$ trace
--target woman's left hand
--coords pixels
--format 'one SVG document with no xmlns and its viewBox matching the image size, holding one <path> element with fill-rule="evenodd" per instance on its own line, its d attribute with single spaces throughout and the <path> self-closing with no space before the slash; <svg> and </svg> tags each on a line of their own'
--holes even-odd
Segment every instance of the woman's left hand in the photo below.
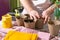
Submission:
<svg viewBox="0 0 60 40">
<path fill-rule="evenodd" d="M 49 18 L 50 20 L 50 15 L 52 14 L 47 11 L 43 11 L 42 16 L 44 19 L 44 25 L 48 20 Z"/>
</svg>

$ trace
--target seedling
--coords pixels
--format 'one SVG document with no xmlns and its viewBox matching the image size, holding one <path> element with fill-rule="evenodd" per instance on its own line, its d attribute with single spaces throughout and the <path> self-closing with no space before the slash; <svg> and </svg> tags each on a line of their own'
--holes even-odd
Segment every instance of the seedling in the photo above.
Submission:
<svg viewBox="0 0 60 40">
<path fill-rule="evenodd" d="M 60 1 L 56 0 L 51 0 L 51 2 L 56 4 L 56 10 L 55 8 L 54 13 L 55 19 L 58 19 L 59 20 L 60 15 L 60 11 L 59 4 L 60 6 Z"/>
<path fill-rule="evenodd" d="M 20 15 L 17 9 L 15 9 L 15 17 L 19 19 L 20 17 Z"/>
</svg>

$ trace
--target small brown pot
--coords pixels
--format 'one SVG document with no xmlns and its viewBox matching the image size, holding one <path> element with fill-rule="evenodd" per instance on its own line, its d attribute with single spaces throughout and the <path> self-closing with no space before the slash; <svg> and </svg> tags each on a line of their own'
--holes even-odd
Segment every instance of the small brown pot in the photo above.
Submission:
<svg viewBox="0 0 60 40">
<path fill-rule="evenodd" d="M 60 28 L 60 21 L 54 20 L 49 22 L 48 23 L 48 27 L 50 34 L 50 35 L 57 36 Z"/>
<path fill-rule="evenodd" d="M 26 28 L 29 28 L 34 29 L 35 27 L 35 22 L 34 21 L 29 19 L 30 20 L 24 20 L 24 24 Z"/>
<path fill-rule="evenodd" d="M 43 19 L 38 19 L 35 24 L 35 27 L 39 29 L 42 29 L 44 24 L 43 21 Z"/>
<path fill-rule="evenodd" d="M 18 26 L 24 26 L 24 22 L 23 18 L 17 17 L 16 18 L 16 22 Z"/>
</svg>

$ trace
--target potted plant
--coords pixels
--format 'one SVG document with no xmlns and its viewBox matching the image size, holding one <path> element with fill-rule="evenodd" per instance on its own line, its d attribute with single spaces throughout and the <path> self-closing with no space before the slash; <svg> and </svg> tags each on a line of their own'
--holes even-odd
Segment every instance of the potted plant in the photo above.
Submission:
<svg viewBox="0 0 60 40">
<path fill-rule="evenodd" d="M 39 20 L 38 18 L 35 24 L 35 27 L 38 29 L 43 29 L 43 24 L 44 26 L 43 20 L 44 22 L 43 18 L 40 18 Z"/>
<path fill-rule="evenodd" d="M 54 10 L 54 14 L 55 20 L 49 20 L 48 22 L 48 26 L 50 34 L 50 35 L 57 36 L 60 28 L 60 23 L 59 19 L 60 15 L 60 11 L 59 4 L 60 6 L 60 1 L 56 0 L 52 1 L 56 4 L 56 9 Z"/>
<path fill-rule="evenodd" d="M 31 19 L 29 15 L 30 14 L 25 14 L 26 18 L 25 16 L 24 23 L 25 27 L 28 28 L 34 29 L 35 28 L 35 24 L 34 19 Z"/>
<path fill-rule="evenodd" d="M 15 9 L 16 14 L 15 12 L 15 14 L 16 22 L 18 26 L 24 26 L 24 22 L 22 17 L 19 13 L 17 9 Z"/>
</svg>

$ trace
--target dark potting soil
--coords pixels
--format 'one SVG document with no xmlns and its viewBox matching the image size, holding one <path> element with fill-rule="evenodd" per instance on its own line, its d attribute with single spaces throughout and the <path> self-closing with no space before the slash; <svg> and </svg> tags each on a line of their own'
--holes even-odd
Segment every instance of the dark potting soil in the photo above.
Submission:
<svg viewBox="0 0 60 40">
<path fill-rule="evenodd" d="M 26 20 L 23 21 L 25 22 L 34 22 L 34 20 L 30 19 Z"/>
<path fill-rule="evenodd" d="M 16 16 L 17 19 L 20 19 L 20 16 Z"/>
</svg>

